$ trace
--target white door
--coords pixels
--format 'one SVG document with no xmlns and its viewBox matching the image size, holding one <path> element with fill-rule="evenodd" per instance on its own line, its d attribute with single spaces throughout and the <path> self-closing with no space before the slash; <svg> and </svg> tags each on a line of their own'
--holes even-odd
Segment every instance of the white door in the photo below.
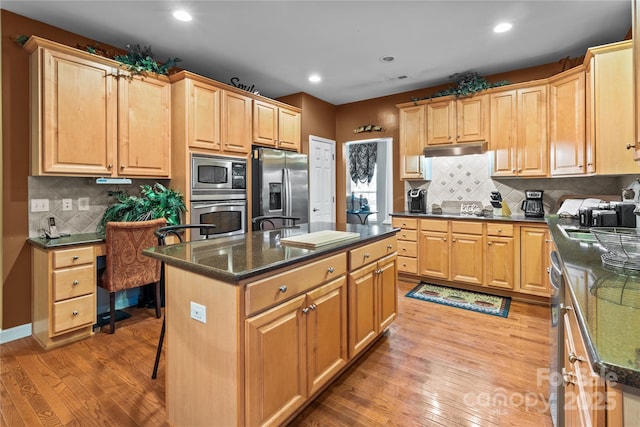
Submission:
<svg viewBox="0 0 640 427">
<path fill-rule="evenodd" d="M 310 212 L 309 223 L 318 222 L 335 222 L 336 217 L 335 208 L 336 203 L 335 192 L 336 181 L 335 176 L 335 141 L 310 135 L 309 140 L 309 178 Z"/>
</svg>

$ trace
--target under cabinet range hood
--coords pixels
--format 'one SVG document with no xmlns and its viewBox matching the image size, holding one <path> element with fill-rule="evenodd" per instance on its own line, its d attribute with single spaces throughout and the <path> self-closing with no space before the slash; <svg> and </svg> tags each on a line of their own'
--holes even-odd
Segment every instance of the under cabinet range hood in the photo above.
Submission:
<svg viewBox="0 0 640 427">
<path fill-rule="evenodd" d="M 486 152 L 488 148 L 487 141 L 472 143 L 461 143 L 444 145 L 428 146 L 424 148 L 424 157 L 430 157 L 455 156 L 474 154 L 482 154 Z"/>
</svg>

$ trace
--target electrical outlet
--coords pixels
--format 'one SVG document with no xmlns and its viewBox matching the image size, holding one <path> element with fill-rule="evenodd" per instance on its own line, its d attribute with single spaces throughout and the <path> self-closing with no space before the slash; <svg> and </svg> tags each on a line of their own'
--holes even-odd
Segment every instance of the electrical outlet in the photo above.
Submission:
<svg viewBox="0 0 640 427">
<path fill-rule="evenodd" d="M 78 210 L 81 211 L 88 211 L 89 209 L 89 198 L 87 197 L 80 197 L 82 198 L 78 198 Z"/>
<path fill-rule="evenodd" d="M 32 199 L 31 202 L 31 212 L 48 212 L 49 210 L 49 199 Z"/>
<path fill-rule="evenodd" d="M 68 211 L 72 210 L 72 199 L 62 199 L 62 210 L 64 211 Z"/>
<path fill-rule="evenodd" d="M 206 306 L 191 301 L 190 304 L 190 317 L 193 319 L 206 324 Z"/>
</svg>

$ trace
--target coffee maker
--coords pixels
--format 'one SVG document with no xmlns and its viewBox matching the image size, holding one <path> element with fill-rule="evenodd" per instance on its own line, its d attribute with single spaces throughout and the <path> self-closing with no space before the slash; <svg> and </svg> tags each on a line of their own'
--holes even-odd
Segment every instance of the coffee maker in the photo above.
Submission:
<svg viewBox="0 0 640 427">
<path fill-rule="evenodd" d="M 543 190 L 525 190 L 525 200 L 523 200 L 521 208 L 524 212 L 525 217 L 544 217 L 545 213 L 542 199 L 543 199 Z"/>
<path fill-rule="evenodd" d="M 427 213 L 427 191 L 424 189 L 412 189 L 408 191 L 407 195 L 409 212 L 414 213 Z"/>
</svg>

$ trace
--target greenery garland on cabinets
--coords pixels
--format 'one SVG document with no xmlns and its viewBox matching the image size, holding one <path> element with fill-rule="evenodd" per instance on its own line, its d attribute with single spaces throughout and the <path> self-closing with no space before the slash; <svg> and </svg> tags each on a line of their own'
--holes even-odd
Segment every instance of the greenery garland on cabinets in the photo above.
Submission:
<svg viewBox="0 0 640 427">
<path fill-rule="evenodd" d="M 420 100 L 453 95 L 457 97 L 464 96 L 469 96 L 481 91 L 496 87 L 504 86 L 510 83 L 506 81 L 501 81 L 493 83 L 489 83 L 486 79 L 482 77 L 476 72 L 471 72 L 463 74 L 456 73 L 448 77 L 456 81 L 457 85 L 437 92 L 427 97 L 418 98 L 412 97 L 411 99 L 414 103 Z"/>
<path fill-rule="evenodd" d="M 104 236 L 107 222 L 129 222 L 150 220 L 165 217 L 168 225 L 176 225 L 180 224 L 182 214 L 187 211 L 182 194 L 176 191 L 169 189 L 156 182 L 153 186 L 147 185 L 141 185 L 140 196 L 131 195 L 125 192 L 119 192 L 114 195 L 116 202 L 107 208 L 101 219 L 97 227 L 97 234 Z"/>
</svg>

